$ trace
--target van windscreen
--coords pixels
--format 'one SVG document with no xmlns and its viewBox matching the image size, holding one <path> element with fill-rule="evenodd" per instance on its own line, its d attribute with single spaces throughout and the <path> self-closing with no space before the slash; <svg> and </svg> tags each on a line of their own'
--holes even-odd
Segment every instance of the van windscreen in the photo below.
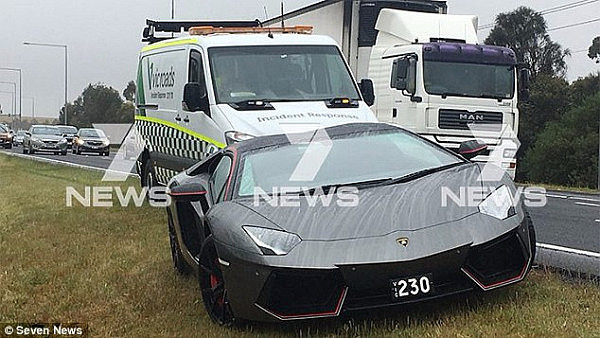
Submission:
<svg viewBox="0 0 600 338">
<path fill-rule="evenodd" d="M 208 49 L 210 64 L 217 103 L 233 103 L 251 100 L 263 100 L 271 102 L 300 101 L 313 101 L 328 100 L 334 98 L 348 98 L 358 100 L 360 96 L 348 69 L 338 49 L 334 46 L 296 45 L 283 45 L 281 46 L 255 46 L 213 47 Z"/>
</svg>

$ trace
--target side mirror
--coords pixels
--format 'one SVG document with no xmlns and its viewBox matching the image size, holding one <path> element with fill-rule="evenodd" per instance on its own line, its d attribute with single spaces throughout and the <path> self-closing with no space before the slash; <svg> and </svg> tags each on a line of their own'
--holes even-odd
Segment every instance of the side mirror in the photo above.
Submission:
<svg viewBox="0 0 600 338">
<path fill-rule="evenodd" d="M 488 148 L 488 145 L 478 140 L 467 140 L 469 141 L 462 142 L 459 147 L 458 151 L 460 155 L 469 160 L 473 158 L 486 152 Z"/>
<path fill-rule="evenodd" d="M 64 133 L 63 135 L 62 133 L 62 137 L 68 137 L 68 134 Z"/>
<path fill-rule="evenodd" d="M 205 86 L 204 86 L 199 83 L 195 82 L 190 82 L 192 83 L 187 83 L 184 87 L 183 106 L 183 110 L 190 112 L 202 111 L 209 114 L 209 104 Z"/>
<path fill-rule="evenodd" d="M 521 68 L 519 71 L 519 86 L 518 84 L 519 92 L 519 97 L 524 100 L 528 100 L 529 98 L 530 76 L 530 74 L 529 69 L 525 68 Z"/>
<path fill-rule="evenodd" d="M 362 79 L 360 83 L 359 84 L 359 88 L 365 102 L 368 106 L 372 106 L 373 105 L 375 101 L 375 97 L 373 81 L 370 79 Z"/>
<path fill-rule="evenodd" d="M 404 58 L 399 58 L 393 61 L 391 83 L 391 87 L 400 90 L 406 90 L 408 85 L 407 81 L 409 62 L 407 58 L 403 57 Z"/>
<path fill-rule="evenodd" d="M 167 191 L 168 195 L 177 200 L 182 201 L 187 201 L 189 202 L 202 200 L 206 195 L 207 191 L 202 184 L 198 183 L 184 183 L 186 184 L 179 185 L 172 187 Z"/>
<path fill-rule="evenodd" d="M 28 136 L 31 136 L 31 132 L 28 131 L 24 133 Z"/>
</svg>

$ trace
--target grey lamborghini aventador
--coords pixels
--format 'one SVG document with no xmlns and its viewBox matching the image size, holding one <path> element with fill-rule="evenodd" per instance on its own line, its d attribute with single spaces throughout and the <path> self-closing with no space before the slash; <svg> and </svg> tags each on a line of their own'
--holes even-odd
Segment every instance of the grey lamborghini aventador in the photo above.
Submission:
<svg viewBox="0 0 600 338">
<path fill-rule="evenodd" d="M 266 136 L 231 145 L 173 178 L 166 189 L 173 201 L 167 210 L 172 254 L 176 271 L 193 273 L 198 277 L 206 310 L 212 319 L 221 324 L 229 324 L 236 318 L 264 321 L 276 321 L 337 316 L 342 312 L 417 302 L 473 290 L 489 290 L 521 281 L 529 271 L 535 248 L 535 232 L 511 179 L 498 168 L 494 180 L 482 177 L 483 167 L 464 158 L 484 148 L 467 144 L 463 157 L 405 130 L 385 124 L 360 124 L 344 125 L 301 134 Z"/>
</svg>

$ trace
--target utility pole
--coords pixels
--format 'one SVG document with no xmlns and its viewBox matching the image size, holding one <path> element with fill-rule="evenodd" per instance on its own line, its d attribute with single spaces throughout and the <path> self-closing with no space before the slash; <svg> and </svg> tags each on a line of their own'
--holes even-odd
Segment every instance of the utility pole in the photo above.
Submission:
<svg viewBox="0 0 600 338">
<path fill-rule="evenodd" d="M 65 44 L 59 44 L 41 43 L 27 42 L 23 42 L 24 45 L 33 46 L 51 47 L 64 48 L 64 124 L 67 125 L 68 123 L 68 114 L 67 110 L 68 100 L 68 46 Z"/>
</svg>

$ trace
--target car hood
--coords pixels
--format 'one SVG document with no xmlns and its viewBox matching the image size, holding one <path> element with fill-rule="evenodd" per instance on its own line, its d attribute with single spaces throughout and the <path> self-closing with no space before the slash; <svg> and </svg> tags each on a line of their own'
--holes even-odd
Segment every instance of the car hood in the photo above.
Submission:
<svg viewBox="0 0 600 338">
<path fill-rule="evenodd" d="M 448 191 L 457 196 L 468 187 L 481 187 L 479 166 L 472 164 L 466 164 L 439 172 L 404 183 L 359 189 L 358 196 L 359 200 L 357 206 L 347 207 L 339 206 L 335 201 L 328 206 L 318 202 L 312 206 L 301 195 L 299 207 L 274 206 L 261 199 L 256 206 L 254 199 L 240 199 L 235 201 L 252 210 L 270 221 L 285 231 L 299 235 L 304 240 L 337 240 L 378 236 L 383 236 L 399 230 L 413 231 L 458 220 L 478 212 L 477 206 L 459 206 L 449 198 L 444 198 L 443 193 Z"/>
<path fill-rule="evenodd" d="M 280 134 L 284 132 L 295 132 L 323 128 L 347 123 L 360 122 L 378 122 L 370 109 L 363 101 L 359 101 L 359 106 L 355 108 L 337 108 L 331 109 L 327 107 L 323 101 L 300 101 L 298 102 L 272 102 L 273 110 L 251 110 L 239 111 L 226 104 L 219 104 L 218 106 L 230 124 L 233 130 L 257 136 Z"/>
<path fill-rule="evenodd" d="M 49 135 L 39 134 L 35 134 L 31 136 L 33 137 L 31 138 L 37 138 L 43 140 L 59 141 L 63 139 L 64 137 L 61 135 Z"/>
<path fill-rule="evenodd" d="M 82 137 L 81 139 L 85 141 L 104 141 L 108 140 L 106 138 L 96 137 Z"/>
</svg>

